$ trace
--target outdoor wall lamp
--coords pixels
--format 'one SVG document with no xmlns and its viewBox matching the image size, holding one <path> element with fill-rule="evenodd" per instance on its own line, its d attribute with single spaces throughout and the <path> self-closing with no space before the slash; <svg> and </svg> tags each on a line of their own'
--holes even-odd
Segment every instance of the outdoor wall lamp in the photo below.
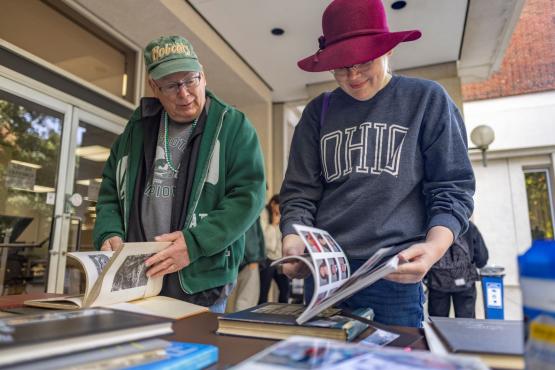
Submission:
<svg viewBox="0 0 555 370">
<path fill-rule="evenodd" d="M 479 125 L 472 130 L 470 136 L 472 143 L 476 146 L 469 148 L 470 150 L 475 149 L 481 150 L 482 154 L 482 163 L 484 167 L 487 167 L 487 159 L 486 152 L 489 146 L 493 142 L 495 138 L 495 134 L 493 129 L 489 126 L 485 125 Z"/>
</svg>

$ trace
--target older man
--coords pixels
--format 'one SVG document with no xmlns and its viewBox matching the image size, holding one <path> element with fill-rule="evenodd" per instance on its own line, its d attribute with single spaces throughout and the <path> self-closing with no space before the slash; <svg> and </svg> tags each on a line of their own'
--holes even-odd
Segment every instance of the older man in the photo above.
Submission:
<svg viewBox="0 0 555 370">
<path fill-rule="evenodd" d="M 97 219 L 94 231 L 94 245 L 102 250 L 118 250 L 124 241 L 165 241 L 173 244 L 146 260 L 149 276 L 164 275 L 163 295 L 206 306 L 215 312 L 223 312 L 227 297 L 233 286 L 244 252 L 244 233 L 256 219 L 264 204 L 265 183 L 262 157 L 256 132 L 243 113 L 224 103 L 206 89 L 206 77 L 190 42 L 180 36 L 167 36 L 151 41 L 145 49 L 145 62 L 149 76 L 149 84 L 156 98 L 142 98 L 140 107 L 135 110 L 123 133 L 115 143 L 105 167 L 97 207 Z"/>
</svg>

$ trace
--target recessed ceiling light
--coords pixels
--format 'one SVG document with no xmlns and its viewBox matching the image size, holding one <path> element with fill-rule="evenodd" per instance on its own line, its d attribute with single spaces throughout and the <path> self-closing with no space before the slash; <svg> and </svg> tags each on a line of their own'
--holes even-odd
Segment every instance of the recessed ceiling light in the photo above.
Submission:
<svg viewBox="0 0 555 370">
<path fill-rule="evenodd" d="M 11 160 L 10 162 L 14 164 L 16 164 L 22 166 L 28 167 L 36 169 L 39 169 L 43 167 L 40 165 L 35 164 L 21 161 L 15 160 Z"/>
<path fill-rule="evenodd" d="M 276 36 L 280 36 L 284 34 L 285 31 L 281 28 L 280 27 L 276 27 L 271 30 L 271 33 Z"/>
<path fill-rule="evenodd" d="M 391 6 L 392 9 L 397 10 L 403 9 L 407 4 L 406 1 L 394 1 Z"/>
<path fill-rule="evenodd" d="M 110 152 L 110 148 L 98 145 L 94 145 L 90 146 L 87 146 L 76 148 L 75 152 L 77 156 L 93 161 L 98 162 L 104 162 L 108 159 Z"/>
</svg>

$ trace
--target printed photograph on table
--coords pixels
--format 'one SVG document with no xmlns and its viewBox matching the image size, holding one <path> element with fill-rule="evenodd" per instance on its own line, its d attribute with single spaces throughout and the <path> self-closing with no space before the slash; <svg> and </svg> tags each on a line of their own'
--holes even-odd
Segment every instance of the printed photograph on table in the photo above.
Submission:
<svg viewBox="0 0 555 370">
<path fill-rule="evenodd" d="M 430 352 L 418 351 L 406 351 L 399 349 L 387 349 L 382 347 L 373 349 L 362 345 L 344 343 L 330 340 L 298 336 L 294 336 L 273 345 L 238 366 L 237 370 L 319 369 L 324 370 L 413 370 L 417 369 L 424 370 L 488 370 L 486 366 L 476 358 L 447 355 L 436 355 Z"/>
<path fill-rule="evenodd" d="M 361 355 L 367 351 L 366 349 L 354 347 L 331 348 L 325 343 L 314 342 L 298 343 L 293 342 L 280 346 L 257 361 L 258 363 L 276 365 L 294 369 L 311 369 L 327 367 L 332 365 Z"/>
<path fill-rule="evenodd" d="M 330 282 L 329 269 L 324 258 L 320 260 L 316 260 L 316 264 L 318 267 L 318 271 L 319 285 L 321 286 L 326 285 Z"/>
<path fill-rule="evenodd" d="M 331 282 L 335 282 L 339 280 L 339 272 L 337 263 L 335 258 L 329 258 L 328 261 L 328 263 L 330 267 Z"/>
</svg>

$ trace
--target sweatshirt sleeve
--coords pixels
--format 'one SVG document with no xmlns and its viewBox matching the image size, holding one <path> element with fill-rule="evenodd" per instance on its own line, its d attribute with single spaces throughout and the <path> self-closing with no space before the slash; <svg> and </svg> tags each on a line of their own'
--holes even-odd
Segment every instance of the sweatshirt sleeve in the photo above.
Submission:
<svg viewBox="0 0 555 370">
<path fill-rule="evenodd" d="M 319 200 L 322 196 L 323 188 L 321 173 L 319 138 L 319 119 L 322 100 L 322 96 L 311 102 L 304 111 L 293 135 L 287 169 L 279 196 L 281 217 L 280 225 L 283 237 L 296 233 L 292 224 L 299 224 L 313 227 Z"/>
<path fill-rule="evenodd" d="M 429 97 L 428 106 L 424 118 L 421 145 L 424 161 L 424 176 L 423 191 L 428 212 L 428 230 L 435 226 L 445 226 L 452 231 L 455 239 L 467 229 L 469 219 L 473 210 L 473 196 L 475 189 L 475 179 L 468 153 L 466 130 L 459 110 L 441 86 L 437 85 Z"/>
</svg>

